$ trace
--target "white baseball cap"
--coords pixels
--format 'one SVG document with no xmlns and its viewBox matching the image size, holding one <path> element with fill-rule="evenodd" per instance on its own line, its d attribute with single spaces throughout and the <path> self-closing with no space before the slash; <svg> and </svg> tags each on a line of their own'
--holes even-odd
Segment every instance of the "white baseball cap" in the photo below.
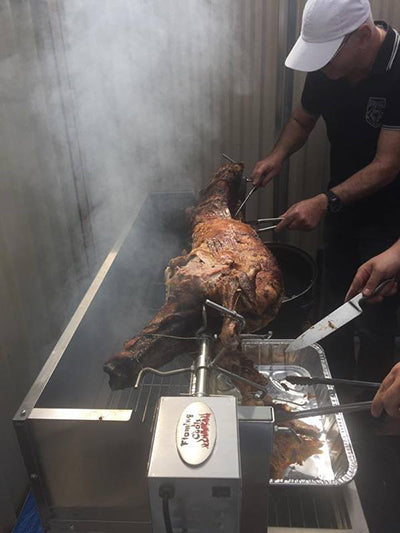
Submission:
<svg viewBox="0 0 400 533">
<path fill-rule="evenodd" d="M 318 70 L 327 64 L 336 53 L 346 35 L 354 31 L 364 23 L 371 15 L 371 8 L 368 0 L 308 0 L 304 9 L 302 20 L 301 34 L 285 61 L 286 66 L 293 69 L 308 72 Z"/>
</svg>

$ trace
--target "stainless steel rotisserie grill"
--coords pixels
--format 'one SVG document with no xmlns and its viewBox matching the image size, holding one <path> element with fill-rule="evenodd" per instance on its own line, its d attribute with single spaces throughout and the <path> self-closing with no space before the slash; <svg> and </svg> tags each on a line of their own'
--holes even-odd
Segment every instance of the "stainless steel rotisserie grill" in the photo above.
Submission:
<svg viewBox="0 0 400 533">
<path fill-rule="evenodd" d="M 160 397 L 187 394 L 191 388 L 190 377 L 184 374 L 168 377 L 146 375 L 139 390 L 110 391 L 102 366 L 103 361 L 120 347 L 121 340 L 127 338 L 147 321 L 163 296 L 162 274 L 166 264 L 185 244 L 184 208 L 192 202 L 190 194 L 160 194 L 151 196 L 144 205 L 137 221 L 127 230 L 109 255 L 14 419 L 23 455 L 43 520 L 54 531 L 131 531 L 142 533 L 151 532 L 149 503 L 146 486 L 147 464 L 155 420 L 156 406 Z M 320 487 L 293 487 L 271 486 L 269 493 L 270 531 L 281 531 L 289 527 L 312 527 L 343 531 L 367 532 L 354 483 L 337 487 L 324 487 L 325 497 Z M 186 366 L 192 362 L 196 347 L 194 343 L 188 342 L 187 354 L 173 361 L 167 368 Z M 346 461 L 335 460 L 344 476 L 349 472 L 351 457 L 345 452 Z M 260 345 L 267 346 L 266 341 L 246 341 L 248 347 L 260 356 Z M 284 480 L 282 484 L 299 485 L 298 480 Z M 258 359 L 257 363 L 267 365 L 272 362 Z M 320 387 L 332 398 L 331 389 Z M 314 376 L 319 375 L 313 367 L 309 373 Z M 284 361 L 272 361 L 281 365 Z"/>
</svg>

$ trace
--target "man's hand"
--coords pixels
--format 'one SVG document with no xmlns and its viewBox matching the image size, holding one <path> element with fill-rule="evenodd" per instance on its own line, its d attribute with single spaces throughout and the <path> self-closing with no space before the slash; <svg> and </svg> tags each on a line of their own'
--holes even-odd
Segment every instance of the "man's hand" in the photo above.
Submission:
<svg viewBox="0 0 400 533">
<path fill-rule="evenodd" d="M 314 197 L 297 203 L 291 206 L 286 212 L 280 216 L 284 219 L 276 226 L 276 232 L 286 227 L 291 230 L 299 230 L 310 231 L 317 227 L 317 226 L 327 211 L 327 198 L 325 194 L 320 194 Z"/>
<path fill-rule="evenodd" d="M 264 159 L 256 163 L 252 173 L 252 179 L 254 185 L 262 186 L 266 186 L 270 181 L 280 173 L 283 163 L 283 159 L 277 155 L 273 153 L 271 153 Z"/>
<path fill-rule="evenodd" d="M 374 257 L 359 267 L 351 285 L 346 295 L 346 301 L 362 291 L 363 295 L 367 297 L 371 295 L 375 288 L 384 280 L 397 276 L 400 272 L 400 241 L 397 241 L 394 245 L 384 252 Z M 398 288 L 397 282 L 392 282 L 383 287 L 379 294 L 368 300 L 373 303 L 382 301 L 385 296 L 389 296 L 395 294 Z"/>
<path fill-rule="evenodd" d="M 379 417 L 384 410 L 391 416 L 400 419 L 400 363 L 397 363 L 383 381 L 378 391 L 373 400 L 371 408 L 371 412 L 374 417 Z"/>
<path fill-rule="evenodd" d="M 280 135 L 278 140 L 273 149 L 267 157 L 255 164 L 252 174 L 253 185 L 265 186 L 275 177 L 280 173 L 284 161 L 303 146 L 318 120 L 318 116 L 311 115 L 303 109 L 300 103 L 294 110 Z"/>
</svg>

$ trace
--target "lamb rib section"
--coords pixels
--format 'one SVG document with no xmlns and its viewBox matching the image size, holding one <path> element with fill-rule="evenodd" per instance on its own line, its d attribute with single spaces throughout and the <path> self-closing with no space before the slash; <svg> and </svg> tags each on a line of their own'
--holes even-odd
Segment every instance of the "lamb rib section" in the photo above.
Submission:
<svg viewBox="0 0 400 533">
<path fill-rule="evenodd" d="M 253 332 L 265 327 L 276 315 L 280 307 L 283 291 L 282 277 L 274 257 L 250 226 L 231 217 L 238 203 L 238 194 L 243 168 L 242 164 L 226 164 L 218 169 L 212 178 L 200 201 L 192 213 L 192 250 L 187 254 L 172 259 L 165 272 L 166 286 L 166 301 L 160 310 L 141 332 L 125 343 L 123 350 L 105 363 L 104 370 L 110 375 L 110 388 L 117 389 L 132 386 L 139 370 L 144 366 L 158 367 L 170 361 L 175 356 L 189 348 L 185 342 L 164 336 L 193 335 L 201 325 L 201 309 L 207 298 L 243 315 L 246 320 L 246 332 Z M 228 348 L 236 349 L 240 342 L 237 321 L 225 316 L 219 335 L 221 343 Z"/>
</svg>

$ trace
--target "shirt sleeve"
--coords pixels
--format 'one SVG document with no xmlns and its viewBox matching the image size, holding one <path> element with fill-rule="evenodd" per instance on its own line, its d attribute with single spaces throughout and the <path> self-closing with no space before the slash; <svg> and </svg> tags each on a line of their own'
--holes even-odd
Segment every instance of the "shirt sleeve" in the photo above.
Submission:
<svg viewBox="0 0 400 533">
<path fill-rule="evenodd" d="M 382 128 L 392 130 L 400 130 L 400 90 L 398 94 L 394 93 L 388 96 L 387 95 L 385 109 L 383 114 L 382 123 Z"/>
<path fill-rule="evenodd" d="M 321 115 L 323 111 L 323 93 L 321 85 L 320 77 L 320 73 L 308 73 L 306 79 L 302 94 L 301 101 L 302 106 L 304 110 L 308 113 L 312 115 Z"/>
</svg>

